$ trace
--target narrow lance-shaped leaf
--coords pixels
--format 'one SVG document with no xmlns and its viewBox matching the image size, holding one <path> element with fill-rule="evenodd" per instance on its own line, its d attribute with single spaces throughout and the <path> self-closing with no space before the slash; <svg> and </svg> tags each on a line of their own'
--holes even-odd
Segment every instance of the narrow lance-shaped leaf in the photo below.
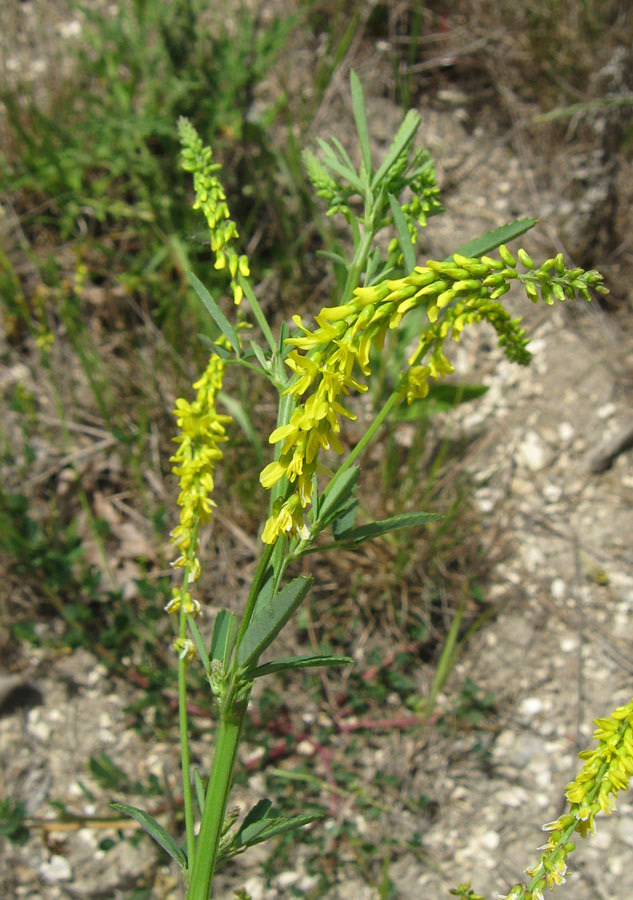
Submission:
<svg viewBox="0 0 633 900">
<path fill-rule="evenodd" d="M 272 642 L 306 597 L 312 584 L 312 578 L 301 576 L 292 581 L 276 594 L 262 602 L 258 598 L 255 608 L 255 612 L 242 640 L 237 649 L 237 662 L 239 666 L 249 666 L 256 662 L 260 655 Z"/>
<path fill-rule="evenodd" d="M 321 499 L 319 511 L 319 519 L 322 525 L 327 525 L 331 520 L 348 502 L 357 486 L 361 470 L 356 466 L 352 466 L 340 473 L 336 474 L 325 490 Z"/>
<path fill-rule="evenodd" d="M 353 109 L 366 178 L 369 180 L 372 176 L 372 167 L 371 150 L 364 98 L 362 86 L 360 81 L 354 70 L 350 71 L 350 81 Z"/>
<path fill-rule="evenodd" d="M 280 659 L 251 669 L 244 670 L 243 677 L 249 680 L 271 674 L 275 674 L 285 670 L 292 669 L 319 667 L 329 667 L 337 665 L 347 665 L 352 664 L 354 660 L 350 657 L 322 656 L 297 656 Z"/>
<path fill-rule="evenodd" d="M 399 529 L 414 527 L 441 518 L 437 513 L 417 512 L 393 517 L 361 526 L 339 534 L 335 533 L 336 539 L 343 542 L 352 542 L 356 544 Z"/>
<path fill-rule="evenodd" d="M 377 187 L 383 180 L 390 170 L 395 161 L 413 139 L 421 121 L 420 115 L 415 110 L 409 110 L 406 115 L 381 165 L 375 174 L 372 180 L 372 188 Z"/>
<path fill-rule="evenodd" d="M 529 217 L 525 217 L 513 221 L 490 231 L 460 247 L 456 252 L 461 255 L 471 257 L 478 257 L 491 251 L 523 234 L 535 226 L 538 220 Z"/>
<path fill-rule="evenodd" d="M 127 815 L 139 823 L 146 832 L 157 843 L 184 869 L 187 867 L 187 859 L 185 853 L 176 843 L 169 833 L 151 816 L 147 813 L 137 808 L 121 803 L 110 803 L 111 807 Z"/>
<path fill-rule="evenodd" d="M 323 818 L 322 814 L 307 814 L 286 818 L 264 819 L 245 828 L 239 832 L 235 839 L 234 846 L 239 847 L 251 846 L 292 830 L 294 830 Z"/>
<path fill-rule="evenodd" d="M 193 272 L 189 271 L 187 274 L 188 279 L 198 296 L 209 313 L 238 356 L 240 353 L 240 347 L 237 335 L 233 327 L 224 315 L 217 304 L 213 299 L 206 288 Z"/>
<path fill-rule="evenodd" d="M 349 531 L 354 527 L 358 510 L 358 502 L 355 497 L 345 508 L 341 509 L 333 523 L 333 530 L 335 534 Z"/>
<path fill-rule="evenodd" d="M 344 179 L 362 195 L 363 185 L 354 169 L 339 160 L 330 146 L 323 139 L 317 139 L 324 155 L 323 164 Z"/>
<path fill-rule="evenodd" d="M 392 194 L 388 194 L 388 197 L 398 237 L 398 240 L 403 256 L 405 272 L 410 273 L 415 268 L 416 262 L 410 233 L 402 210 L 396 199 Z"/>
<path fill-rule="evenodd" d="M 224 609 L 219 611 L 215 618 L 212 633 L 209 655 L 210 659 L 221 659 L 225 668 L 226 668 L 233 650 L 238 630 L 238 620 L 234 613 Z"/>
</svg>

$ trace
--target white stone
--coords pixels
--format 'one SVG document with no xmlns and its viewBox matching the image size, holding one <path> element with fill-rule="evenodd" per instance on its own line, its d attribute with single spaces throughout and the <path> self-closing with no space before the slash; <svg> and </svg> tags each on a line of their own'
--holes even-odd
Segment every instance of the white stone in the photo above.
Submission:
<svg viewBox="0 0 633 900">
<path fill-rule="evenodd" d="M 507 789 L 503 789 L 495 793 L 495 799 L 502 805 L 512 808 L 518 808 L 528 801 L 528 792 L 519 786 L 513 786 Z"/>
<path fill-rule="evenodd" d="M 519 458 L 525 467 L 534 472 L 540 471 L 548 465 L 551 459 L 552 454 L 536 431 L 528 431 L 519 445 L 518 452 Z"/>
<path fill-rule="evenodd" d="M 283 889 L 289 888 L 299 880 L 300 876 L 296 871 L 288 870 L 279 874 L 275 880 L 278 886 Z"/>
<path fill-rule="evenodd" d="M 308 740 L 303 740 L 298 744 L 296 749 L 298 754 L 305 757 L 309 757 L 315 755 L 315 747 L 312 741 Z"/>
<path fill-rule="evenodd" d="M 547 482 L 543 487 L 543 494 L 546 500 L 550 503 L 557 503 L 561 499 L 563 492 L 560 486 L 551 482 Z"/>
<path fill-rule="evenodd" d="M 608 419 L 614 415 L 617 409 L 616 405 L 612 402 L 608 402 L 597 409 L 596 414 L 599 419 L 604 420 Z"/>
<path fill-rule="evenodd" d="M 519 714 L 527 717 L 531 717 L 542 712 L 544 708 L 544 703 L 542 699 L 538 697 L 526 697 L 520 702 L 518 709 Z"/>
<path fill-rule="evenodd" d="M 59 24 L 58 30 L 62 38 L 67 39 L 77 37 L 81 34 L 82 28 L 81 23 L 77 20 L 70 20 Z"/>
<path fill-rule="evenodd" d="M 563 422 L 558 425 L 557 431 L 560 441 L 566 443 L 572 440 L 575 434 L 575 430 L 573 426 L 568 422 Z"/>
<path fill-rule="evenodd" d="M 264 896 L 264 889 L 260 879 L 254 876 L 250 878 L 248 878 L 244 884 L 244 888 L 246 892 L 251 898 L 251 900 L 263 900 Z"/>
<path fill-rule="evenodd" d="M 556 599 L 563 599 L 565 596 L 567 591 L 565 581 L 561 578 L 555 578 L 551 583 L 550 588 L 552 596 Z"/>
<path fill-rule="evenodd" d="M 500 840 L 499 835 L 496 831 L 488 830 L 482 834 L 480 842 L 485 849 L 490 851 L 495 850 L 499 846 Z"/>
<path fill-rule="evenodd" d="M 63 881 L 69 881 L 72 877 L 72 871 L 69 863 L 62 855 L 53 855 L 39 867 L 39 872 L 44 881 L 51 883 L 55 883 Z"/>
<path fill-rule="evenodd" d="M 562 638 L 560 644 L 561 651 L 565 653 L 570 653 L 576 651 L 578 648 L 578 639 L 574 636 L 569 635 Z"/>
</svg>

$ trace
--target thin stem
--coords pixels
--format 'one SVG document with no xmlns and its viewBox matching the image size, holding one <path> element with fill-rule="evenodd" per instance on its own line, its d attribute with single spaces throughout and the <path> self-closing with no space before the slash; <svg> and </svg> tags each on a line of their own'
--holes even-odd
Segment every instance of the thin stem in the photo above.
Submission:
<svg viewBox="0 0 633 900">
<path fill-rule="evenodd" d="M 246 712 L 248 700 L 248 695 L 243 696 L 228 709 L 223 712 L 218 728 L 212 767 L 206 794 L 203 814 L 189 886 L 185 900 L 208 900 L 214 875 L 219 844 L 229 795 L 231 790 L 233 773 L 242 727 Z"/>
<path fill-rule="evenodd" d="M 388 398 L 360 440 L 348 455 L 339 468 L 330 482 L 330 486 L 335 479 L 350 467 L 371 441 L 393 408 L 399 403 L 403 396 L 405 388 L 400 384 Z"/>
<path fill-rule="evenodd" d="M 263 553 L 260 559 L 257 570 L 250 589 L 245 609 L 242 618 L 236 641 L 234 657 L 234 663 L 237 658 L 237 650 L 250 623 L 254 610 L 256 601 L 262 586 L 264 576 L 274 549 L 274 544 L 266 545 Z"/>
<path fill-rule="evenodd" d="M 188 737 L 188 727 L 186 685 L 187 660 L 184 651 L 178 661 L 178 695 L 182 777 L 188 865 L 190 871 L 194 858 L 195 844 L 193 814 Z M 179 636 L 182 641 L 186 640 L 187 634 L 187 615 L 184 608 L 184 603 L 181 603 L 179 626 Z"/>
<path fill-rule="evenodd" d="M 349 267 L 345 286 L 341 303 L 343 305 L 348 302 L 355 288 L 359 285 L 360 277 L 367 263 L 367 258 L 373 242 L 374 236 L 374 232 L 371 228 L 364 231 Z"/>
</svg>

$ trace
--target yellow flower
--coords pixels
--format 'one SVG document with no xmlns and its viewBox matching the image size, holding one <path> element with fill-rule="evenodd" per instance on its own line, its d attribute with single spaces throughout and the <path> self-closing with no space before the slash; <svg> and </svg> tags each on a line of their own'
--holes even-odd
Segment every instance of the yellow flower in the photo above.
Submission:
<svg viewBox="0 0 633 900">
<path fill-rule="evenodd" d="M 197 555 L 199 526 L 205 523 L 210 518 L 214 504 L 211 497 L 214 486 L 214 466 L 223 456 L 218 445 L 226 441 L 225 426 L 231 421 L 231 417 L 217 413 L 215 404 L 217 391 L 221 389 L 224 371 L 224 361 L 213 353 L 204 373 L 194 386 L 197 390 L 196 399 L 191 403 L 180 397 L 176 402 L 175 416 L 180 433 L 172 440 L 179 445 L 170 462 L 174 463 L 172 471 L 179 478 L 180 490 L 177 503 L 181 507 L 179 524 L 170 532 L 172 541 L 181 553 L 172 566 L 186 569 L 188 582 L 195 581 L 200 575 L 200 563 Z M 197 601 L 191 601 L 184 598 L 185 611 L 190 604 L 193 615 Z M 173 611 L 179 607 L 172 606 L 167 611 Z"/>
<path fill-rule="evenodd" d="M 193 173 L 194 190 L 196 197 L 193 208 L 202 210 L 209 226 L 211 249 L 215 256 L 214 269 L 219 270 L 228 269 L 235 304 L 239 305 L 243 297 L 243 290 L 237 279 L 238 273 L 247 278 L 250 273 L 248 258 L 244 255 L 239 256 L 231 244 L 238 236 L 237 226 L 230 218 L 230 214 L 223 188 L 215 173 L 220 167 L 212 162 L 212 151 L 210 147 L 204 146 L 193 125 L 186 118 L 180 118 L 178 125 L 182 151 L 182 168 Z"/>
</svg>

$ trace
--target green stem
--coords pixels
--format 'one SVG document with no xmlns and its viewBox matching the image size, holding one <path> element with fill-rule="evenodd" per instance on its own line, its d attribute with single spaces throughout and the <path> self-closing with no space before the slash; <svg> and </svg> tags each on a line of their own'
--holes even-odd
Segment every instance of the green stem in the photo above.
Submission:
<svg viewBox="0 0 633 900">
<path fill-rule="evenodd" d="M 236 640 L 234 656 L 234 663 L 237 658 L 237 650 L 251 621 L 258 595 L 261 589 L 265 573 L 271 558 L 275 545 L 266 545 L 260 560 L 254 579 L 252 583 Z"/>
<path fill-rule="evenodd" d="M 405 389 L 401 383 L 392 393 L 388 398 L 362 437 L 349 454 L 336 472 L 331 482 L 350 467 L 371 441 L 391 411 L 401 400 L 404 394 Z"/>
<path fill-rule="evenodd" d="M 190 869 L 194 858 L 195 846 L 190 766 L 188 739 L 188 728 L 186 684 L 187 658 L 179 658 L 178 665 L 178 693 L 182 780 L 188 864 Z M 187 636 L 187 615 L 184 609 L 184 604 L 181 604 L 179 627 L 179 637 L 184 641 Z"/>
<path fill-rule="evenodd" d="M 345 286 L 342 298 L 340 302 L 342 306 L 349 301 L 355 288 L 359 285 L 361 275 L 365 268 L 375 234 L 373 229 L 364 230 L 349 267 Z"/>
<path fill-rule="evenodd" d="M 186 900 L 208 900 L 214 875 L 218 849 L 229 795 L 231 790 L 233 773 L 240 737 L 248 702 L 248 696 L 243 696 L 223 713 L 218 728 L 212 767 L 206 794 L 203 814 Z"/>
</svg>

